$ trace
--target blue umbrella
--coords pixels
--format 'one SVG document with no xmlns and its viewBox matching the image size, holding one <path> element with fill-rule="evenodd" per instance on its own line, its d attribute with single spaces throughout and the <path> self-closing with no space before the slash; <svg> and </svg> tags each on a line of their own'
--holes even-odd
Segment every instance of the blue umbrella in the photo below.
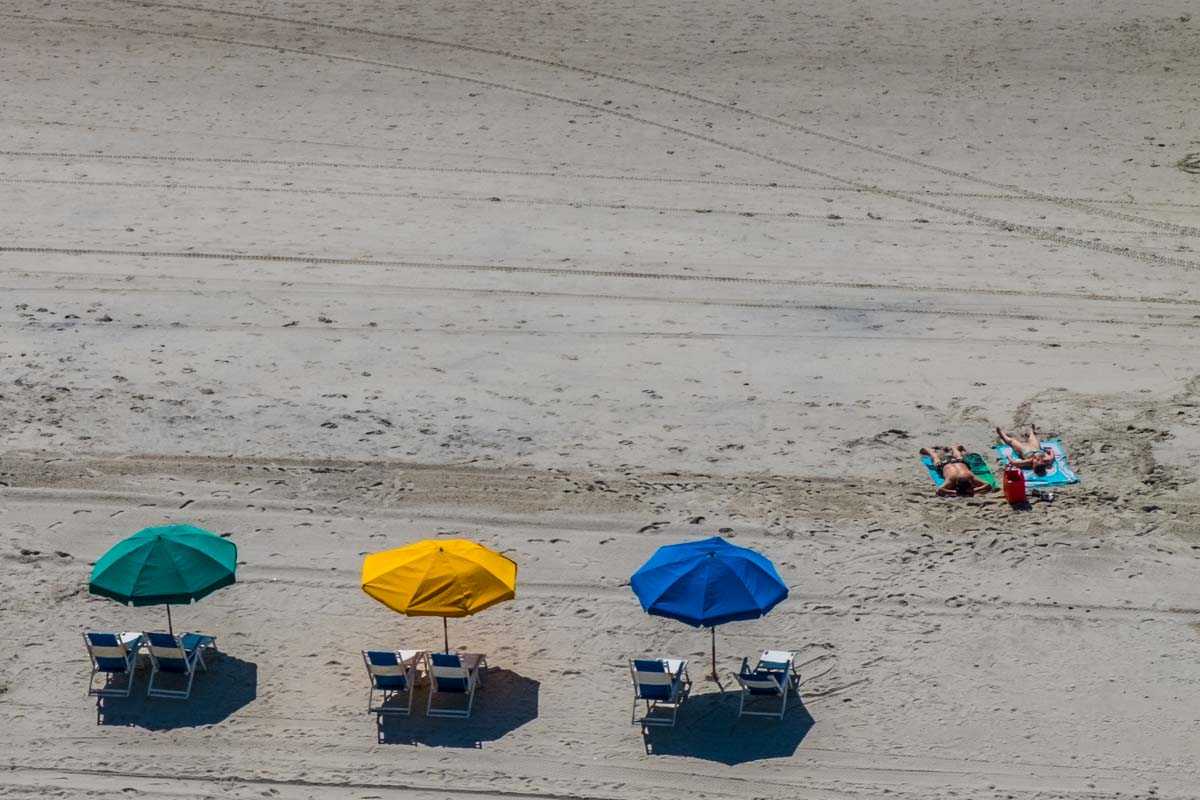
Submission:
<svg viewBox="0 0 1200 800">
<path fill-rule="evenodd" d="M 631 586 L 646 613 L 672 618 L 693 626 L 712 628 L 713 679 L 716 679 L 715 626 L 732 621 L 755 619 L 764 615 L 788 596 L 788 589 L 769 559 L 752 550 L 734 545 L 718 536 L 706 539 L 661 547 L 631 578 Z"/>
</svg>

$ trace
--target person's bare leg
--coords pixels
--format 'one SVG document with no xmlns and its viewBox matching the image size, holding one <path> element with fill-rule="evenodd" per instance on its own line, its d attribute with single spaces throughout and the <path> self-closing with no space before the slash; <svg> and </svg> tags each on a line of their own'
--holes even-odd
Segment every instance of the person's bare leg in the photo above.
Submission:
<svg viewBox="0 0 1200 800">
<path fill-rule="evenodd" d="M 996 427 L 996 431 L 1000 439 L 1007 445 L 1013 448 L 1015 454 L 1019 455 L 1024 443 L 1019 441 L 1005 433 L 1000 427 Z"/>
<path fill-rule="evenodd" d="M 1042 447 L 1040 437 L 1036 429 L 1036 426 L 1031 423 L 1030 428 L 1030 433 L 1027 441 L 1032 451 L 1040 451 Z"/>
<path fill-rule="evenodd" d="M 963 459 L 967 453 L 966 448 L 961 444 L 955 444 L 952 449 L 953 454 L 958 458 Z"/>
<path fill-rule="evenodd" d="M 939 455 L 935 448 L 927 447 L 922 447 L 919 453 L 923 455 L 927 455 L 930 457 L 935 468 L 939 467 L 941 463 Z"/>
</svg>

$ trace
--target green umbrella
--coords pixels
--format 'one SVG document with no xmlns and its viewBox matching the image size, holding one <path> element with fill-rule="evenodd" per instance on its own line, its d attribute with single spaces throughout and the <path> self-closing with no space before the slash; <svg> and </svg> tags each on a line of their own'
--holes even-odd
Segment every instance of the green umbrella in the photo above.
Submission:
<svg viewBox="0 0 1200 800">
<path fill-rule="evenodd" d="M 187 604 L 235 582 L 237 547 L 233 542 L 198 527 L 180 524 L 146 528 L 115 545 L 96 562 L 89 581 L 89 592 L 135 606 L 166 605 L 169 628 L 173 634 L 170 612 L 170 604 Z"/>
</svg>

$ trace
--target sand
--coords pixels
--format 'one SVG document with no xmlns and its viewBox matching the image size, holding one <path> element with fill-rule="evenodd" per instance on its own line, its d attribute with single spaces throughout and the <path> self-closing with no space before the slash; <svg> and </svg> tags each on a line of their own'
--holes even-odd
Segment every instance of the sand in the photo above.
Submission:
<svg viewBox="0 0 1200 800">
<path fill-rule="evenodd" d="M 1200 115 L 1194 101 L 1199 42 L 1193 3 L 733 3 L 705 2 L 574 3 L 2 2 L 0 6 L 0 560 L 0 797 L 145 797 L 914 798 L 1190 798 L 1200 783 L 1200 282 Z M 361 555 L 425 537 L 462 535 L 506 552 L 521 565 L 518 599 L 449 626 L 452 645 L 487 653 L 491 667 L 471 721 L 411 719 L 377 732 L 367 709 L 362 647 L 437 648 L 441 622 L 396 616 L 357 589 Z M 187 704 L 135 699 L 95 711 L 80 630 L 160 628 L 162 609 L 128 609 L 85 592 L 90 563 L 122 536 L 163 521 L 189 521 L 229 535 L 240 547 L 239 583 L 175 613 L 176 625 L 216 634 L 222 651 Z M 719 532 L 774 559 L 792 595 L 766 618 L 718 629 L 720 686 L 708 680 L 708 632 L 641 614 L 627 578 L 658 545 Z M 995 427 L 1033 423 L 1064 439 L 1083 482 L 1021 513 L 996 498 L 937 500 L 915 457 L 921 445 L 960 442 L 985 451 Z M 781 722 L 735 719 L 732 671 L 765 646 L 799 651 L 803 702 Z M 696 686 L 675 730 L 644 734 L 630 722 L 629 656 L 688 657 Z"/>
</svg>

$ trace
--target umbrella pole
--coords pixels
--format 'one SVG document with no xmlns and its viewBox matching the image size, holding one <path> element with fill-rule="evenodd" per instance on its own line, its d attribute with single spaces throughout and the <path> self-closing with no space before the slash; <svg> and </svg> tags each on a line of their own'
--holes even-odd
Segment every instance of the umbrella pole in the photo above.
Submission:
<svg viewBox="0 0 1200 800">
<path fill-rule="evenodd" d="M 170 604 L 166 604 L 167 615 L 168 619 L 168 626 L 170 634 L 173 636 L 173 627 L 170 608 Z"/>
<path fill-rule="evenodd" d="M 443 616 L 444 640 L 444 652 L 448 654 L 449 653 L 448 636 L 448 627 L 447 618 Z"/>
<path fill-rule="evenodd" d="M 712 679 L 719 684 L 717 669 L 715 635 L 715 625 L 710 629 L 711 633 L 711 638 L 712 646 L 711 650 L 712 656 Z"/>
</svg>

